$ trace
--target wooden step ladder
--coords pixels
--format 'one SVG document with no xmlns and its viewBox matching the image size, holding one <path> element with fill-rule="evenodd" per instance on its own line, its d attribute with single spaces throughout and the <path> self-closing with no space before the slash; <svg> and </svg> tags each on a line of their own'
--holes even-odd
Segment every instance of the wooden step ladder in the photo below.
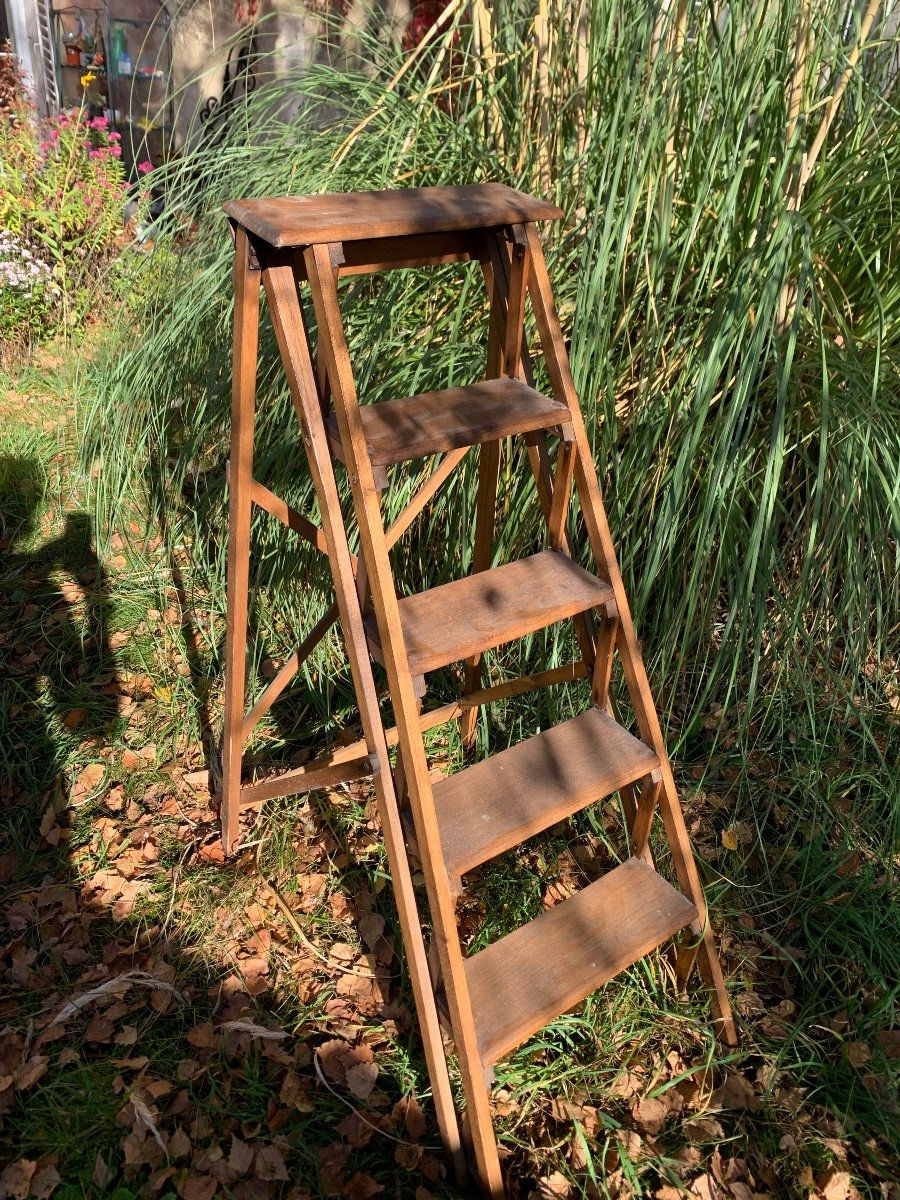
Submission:
<svg viewBox="0 0 900 1200">
<path fill-rule="evenodd" d="M 226 852 L 237 845 L 240 811 L 269 799 L 370 776 L 374 785 L 441 1134 L 460 1181 L 471 1151 L 484 1194 L 499 1198 L 504 1190 L 488 1095 L 492 1064 L 623 969 L 682 931 L 675 974 L 684 983 L 696 960 L 709 991 L 718 1036 L 733 1045 L 735 1032 L 698 875 L 622 583 L 535 222 L 562 216 L 558 208 L 498 184 L 367 193 L 236 201 L 225 206 L 235 235 L 233 422 L 230 476 L 225 717 L 221 761 L 221 815 Z M 481 264 L 490 304 L 486 379 L 468 386 L 360 406 L 339 309 L 338 280 L 347 275 L 469 260 Z M 630 858 L 528 924 L 468 958 L 462 949 L 455 910 L 465 874 L 572 814 L 618 791 L 627 817 Z M 328 555 L 336 600 L 248 712 L 244 712 L 251 510 L 256 503 Z M 241 784 L 242 748 L 250 733 L 336 619 L 340 622 L 361 717 L 362 739 L 273 779 Z M 320 528 L 253 478 L 253 436 L 260 283 L 263 287 L 299 422 L 321 516 Z M 422 734 L 454 719 L 471 745 L 479 707 L 533 688 L 589 678 L 592 704 L 584 713 L 436 783 L 430 781 Z M 476 445 L 480 459 L 471 575 L 426 591 L 397 590 L 389 551 Z M 491 568 L 502 440 L 523 437 L 546 526 L 546 548 L 519 561 Z M 579 651 L 578 661 L 501 685 L 482 686 L 483 652 L 553 624 L 572 619 Z M 434 470 L 398 519 L 385 529 L 381 501 L 393 465 L 417 459 L 434 459 Z M 465 692 L 456 702 L 426 711 L 422 703 L 427 673 L 462 662 Z M 530 302 L 553 395 L 536 392 L 523 334 L 526 303 Z M 594 565 L 593 574 L 570 558 L 566 531 L 574 488 Z M 446 1014 L 467 1101 L 463 1137 L 455 1109 L 440 1025 Z M 654 871 L 648 839 L 656 812 L 661 815 L 679 889 Z M 613 716 L 609 685 L 615 659 L 620 663 L 638 731 L 634 737 Z M 359 537 L 359 558 L 350 552 L 334 465 L 344 463 Z M 433 943 L 426 949 L 409 854 L 414 853 L 424 874 Z M 382 724 L 372 658 L 385 667 L 395 726 Z M 318 333 L 312 356 L 300 293 L 309 293 Z"/>
</svg>

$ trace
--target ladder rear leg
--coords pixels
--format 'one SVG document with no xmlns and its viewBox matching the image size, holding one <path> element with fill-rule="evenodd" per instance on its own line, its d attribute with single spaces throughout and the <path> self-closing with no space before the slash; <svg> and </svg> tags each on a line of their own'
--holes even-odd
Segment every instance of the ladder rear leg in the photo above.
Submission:
<svg viewBox="0 0 900 1200">
<path fill-rule="evenodd" d="M 235 231 L 235 251 L 233 273 L 235 289 L 231 445 L 228 476 L 229 500 L 227 566 L 227 610 L 224 712 L 221 759 L 222 774 L 220 812 L 224 854 L 231 855 L 239 836 L 240 793 L 246 676 L 251 500 L 260 285 L 259 272 L 250 270 L 250 241 L 245 229 L 238 227 Z"/>
</svg>

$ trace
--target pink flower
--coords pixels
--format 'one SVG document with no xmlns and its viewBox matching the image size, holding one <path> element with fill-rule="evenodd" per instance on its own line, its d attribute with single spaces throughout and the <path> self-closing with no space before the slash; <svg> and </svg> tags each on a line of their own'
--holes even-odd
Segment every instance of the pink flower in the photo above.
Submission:
<svg viewBox="0 0 900 1200">
<path fill-rule="evenodd" d="M 149 160 L 145 160 L 137 165 L 137 169 L 141 174 L 145 175 L 152 171 L 153 165 Z"/>
</svg>

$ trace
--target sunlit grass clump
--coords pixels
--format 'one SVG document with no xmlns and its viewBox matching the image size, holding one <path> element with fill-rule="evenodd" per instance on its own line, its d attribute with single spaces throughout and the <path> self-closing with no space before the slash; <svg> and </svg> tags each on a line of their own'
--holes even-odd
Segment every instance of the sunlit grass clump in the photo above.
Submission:
<svg viewBox="0 0 900 1200">
<path fill-rule="evenodd" d="M 900 512 L 897 240 L 893 189 L 900 167 L 896 41 L 879 40 L 883 27 L 849 23 L 840 4 L 789 4 L 691 8 L 680 22 L 645 5 L 598 2 L 550 7 L 548 19 L 500 6 L 468 26 L 458 5 L 411 59 L 379 40 L 366 45 L 364 71 L 316 67 L 295 80 L 261 87 L 237 104 L 224 143 L 210 150 L 199 137 L 166 172 L 167 207 L 122 339 L 102 363 L 87 417 L 89 452 L 100 460 L 97 501 L 107 520 L 128 488 L 149 489 L 157 506 L 194 526 L 196 564 L 222 584 L 224 468 L 228 436 L 231 245 L 221 207 L 226 198 L 497 179 L 550 196 L 565 206 L 567 220 L 545 232 L 580 393 L 653 674 L 679 718 L 698 713 L 708 699 L 744 699 L 762 675 L 820 670 L 851 696 L 866 660 L 885 653 L 897 620 Z M 431 274 L 401 272 L 380 281 L 347 284 L 350 341 L 365 401 L 473 380 L 481 371 L 485 311 L 476 267 Z M 258 474 L 303 500 L 310 490 L 271 336 L 262 341 Z M 261 615 L 286 637 L 317 614 L 322 601 L 293 581 L 308 577 L 302 551 L 262 524 Z M 446 576 L 464 571 L 468 531 L 473 475 L 465 491 L 442 497 L 409 542 L 405 567 Z M 518 459 L 507 466 L 503 511 L 510 520 L 497 556 L 521 554 L 537 532 L 526 472 Z"/>
</svg>

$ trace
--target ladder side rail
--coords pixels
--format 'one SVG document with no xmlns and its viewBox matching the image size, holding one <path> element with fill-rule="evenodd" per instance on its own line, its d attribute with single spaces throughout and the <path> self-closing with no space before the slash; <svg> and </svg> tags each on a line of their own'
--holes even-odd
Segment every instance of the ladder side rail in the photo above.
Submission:
<svg viewBox="0 0 900 1200">
<path fill-rule="evenodd" d="M 231 430 L 228 482 L 229 488 L 228 538 L 226 572 L 227 611 L 225 658 L 224 715 L 221 760 L 222 775 L 220 813 L 224 854 L 231 854 L 239 834 L 239 826 L 249 598 L 249 559 L 252 504 L 252 477 L 260 292 L 260 272 L 251 269 L 251 244 L 245 229 L 236 227 L 233 273 L 234 295 Z"/>
<path fill-rule="evenodd" d="M 721 1037 L 728 1045 L 736 1043 L 736 1032 L 708 917 L 707 908 L 659 721 L 639 647 L 604 507 L 585 425 L 575 388 L 540 241 L 533 223 L 526 227 L 532 258 L 530 296 L 556 398 L 568 404 L 577 448 L 576 485 L 597 569 L 613 589 L 619 616 L 617 643 L 626 682 L 642 739 L 658 754 L 663 780 L 659 803 L 679 884 L 698 909 L 699 966 L 710 991 L 715 1022 Z"/>
<path fill-rule="evenodd" d="M 320 508 L 350 668 L 366 742 L 374 770 L 373 779 L 389 863 L 439 1127 L 457 1177 L 464 1178 L 465 1162 L 436 1006 L 429 981 L 428 964 L 418 909 L 391 775 L 389 753 L 379 709 L 378 696 L 367 647 L 338 491 L 319 405 L 317 385 L 293 269 L 280 265 L 265 270 L 264 279 L 271 316 L 297 414 Z M 323 340 L 327 348 L 330 340 L 326 330 Z"/>
<path fill-rule="evenodd" d="M 430 908 L 467 1103 L 467 1110 L 480 1179 L 487 1193 L 498 1200 L 503 1196 L 503 1185 L 484 1076 L 465 973 L 465 965 L 456 925 L 455 905 L 443 859 L 426 758 L 419 725 L 418 707 L 407 657 L 377 491 L 365 441 L 350 361 L 339 308 L 336 277 L 340 246 L 311 245 L 305 257 L 319 331 L 334 392 L 336 414 L 347 460 L 347 469 L 360 532 L 361 556 L 366 559 L 372 584 L 372 598 L 397 726 L 405 777 Z"/>
</svg>

